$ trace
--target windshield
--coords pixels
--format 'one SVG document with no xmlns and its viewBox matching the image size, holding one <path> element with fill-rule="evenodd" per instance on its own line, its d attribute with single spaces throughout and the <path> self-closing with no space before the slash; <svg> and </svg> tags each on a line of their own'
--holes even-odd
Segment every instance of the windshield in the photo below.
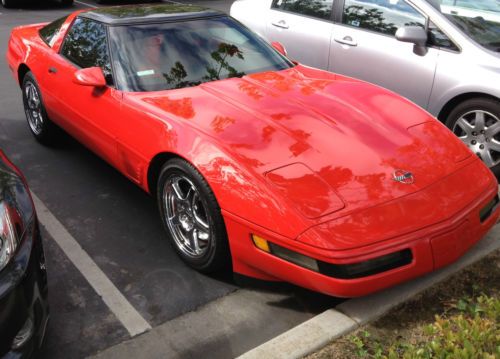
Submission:
<svg viewBox="0 0 500 359">
<path fill-rule="evenodd" d="M 493 51 L 500 52 L 500 0 L 441 0 L 440 3 L 441 12 L 457 26 L 467 35 L 482 46 Z"/>
<path fill-rule="evenodd" d="M 241 76 L 257 72 L 282 70 L 294 66 L 265 42 L 235 21 L 227 17 L 215 17 L 217 18 L 202 19 L 172 23 L 160 23 L 144 25 L 133 25 L 110 27 L 110 42 L 116 81 L 119 87 L 125 91 L 155 91 L 195 86 L 205 82 Z"/>
</svg>

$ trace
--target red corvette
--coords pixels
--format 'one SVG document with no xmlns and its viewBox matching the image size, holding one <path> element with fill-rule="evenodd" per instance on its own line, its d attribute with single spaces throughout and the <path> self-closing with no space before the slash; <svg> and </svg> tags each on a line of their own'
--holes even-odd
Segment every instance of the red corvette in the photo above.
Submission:
<svg viewBox="0 0 500 359">
<path fill-rule="evenodd" d="M 21 86 L 28 126 L 37 140 L 45 144 L 55 140 L 60 126 L 157 199 L 162 221 L 176 251 L 192 267 L 206 273 L 231 265 L 236 273 L 268 280 L 282 280 L 335 296 L 360 296 L 414 278 L 455 261 L 495 224 L 500 214 L 497 181 L 485 165 L 444 126 L 414 104 L 380 87 L 290 62 L 279 45 L 275 49 L 227 15 L 200 7 L 179 5 L 149 5 L 112 7 L 80 11 L 50 23 L 19 27 L 12 31 L 7 54 L 9 67 Z"/>
</svg>

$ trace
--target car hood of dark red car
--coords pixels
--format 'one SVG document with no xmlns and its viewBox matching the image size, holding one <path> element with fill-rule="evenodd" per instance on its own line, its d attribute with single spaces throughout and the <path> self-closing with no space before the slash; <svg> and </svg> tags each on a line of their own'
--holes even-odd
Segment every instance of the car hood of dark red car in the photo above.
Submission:
<svg viewBox="0 0 500 359">
<path fill-rule="evenodd" d="M 139 93 L 131 96 L 151 111 L 159 112 L 168 117 L 187 123 L 219 143 L 241 164 L 266 177 L 271 187 L 284 194 L 283 198 L 307 218 L 327 220 L 345 212 L 370 207 L 421 190 L 458 169 L 471 157 L 471 152 L 446 128 L 422 109 L 405 99 L 379 87 L 349 78 L 302 66 L 278 72 L 268 72 L 202 84 L 196 87 L 149 93 Z M 414 177 L 414 184 L 403 184 L 392 179 L 396 170 L 410 171 Z"/>
</svg>

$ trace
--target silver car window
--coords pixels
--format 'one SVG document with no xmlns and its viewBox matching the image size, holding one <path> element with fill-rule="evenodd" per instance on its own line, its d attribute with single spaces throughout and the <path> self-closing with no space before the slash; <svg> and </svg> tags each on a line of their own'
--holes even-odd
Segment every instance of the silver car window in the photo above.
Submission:
<svg viewBox="0 0 500 359">
<path fill-rule="evenodd" d="M 332 11 L 333 5 L 334 0 L 274 0 L 272 4 L 272 8 L 276 10 L 281 10 L 322 19 L 330 19 Z"/>
<path fill-rule="evenodd" d="M 458 46 L 438 27 L 431 21 L 429 22 L 428 31 L 429 36 L 428 45 L 433 46 L 438 48 L 443 49 L 459 52 L 460 50 Z"/>
<path fill-rule="evenodd" d="M 486 48 L 493 51 L 500 52 L 500 0 L 442 0 L 440 4 L 440 12 L 446 17 L 465 34 L 474 41 Z"/>
<path fill-rule="evenodd" d="M 347 25 L 377 32 L 388 35 L 394 35 L 399 27 L 408 26 L 420 26 L 425 28 L 426 18 L 419 12 L 405 1 L 399 0 L 345 0 L 342 22 Z"/>
<path fill-rule="evenodd" d="M 500 2 L 497 0 L 442 0 L 441 3 L 442 6 L 447 6 L 468 9 L 479 11 L 493 12 L 499 14 L 500 12 Z M 478 12 L 476 15 L 480 15 Z"/>
</svg>

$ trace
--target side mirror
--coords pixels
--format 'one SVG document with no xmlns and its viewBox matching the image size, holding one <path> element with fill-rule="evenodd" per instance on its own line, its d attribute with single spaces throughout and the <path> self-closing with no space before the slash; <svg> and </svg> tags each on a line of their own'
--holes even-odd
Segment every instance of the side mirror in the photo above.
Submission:
<svg viewBox="0 0 500 359">
<path fill-rule="evenodd" d="M 106 80 L 102 71 L 101 67 L 92 67 L 90 68 L 86 68 L 76 71 L 73 78 L 73 82 L 80 85 L 87 86 L 99 87 L 103 87 L 107 85 Z"/>
<path fill-rule="evenodd" d="M 279 42 L 272 42 L 271 44 L 274 49 L 275 49 L 284 56 L 287 57 L 287 52 L 284 46 Z"/>
<path fill-rule="evenodd" d="M 404 42 L 413 43 L 414 45 L 414 53 L 420 56 L 424 56 L 427 52 L 427 46 L 426 46 L 428 39 L 428 35 L 425 29 L 421 27 L 417 26 L 406 26 L 398 29 L 395 36 L 397 40 Z"/>
</svg>

